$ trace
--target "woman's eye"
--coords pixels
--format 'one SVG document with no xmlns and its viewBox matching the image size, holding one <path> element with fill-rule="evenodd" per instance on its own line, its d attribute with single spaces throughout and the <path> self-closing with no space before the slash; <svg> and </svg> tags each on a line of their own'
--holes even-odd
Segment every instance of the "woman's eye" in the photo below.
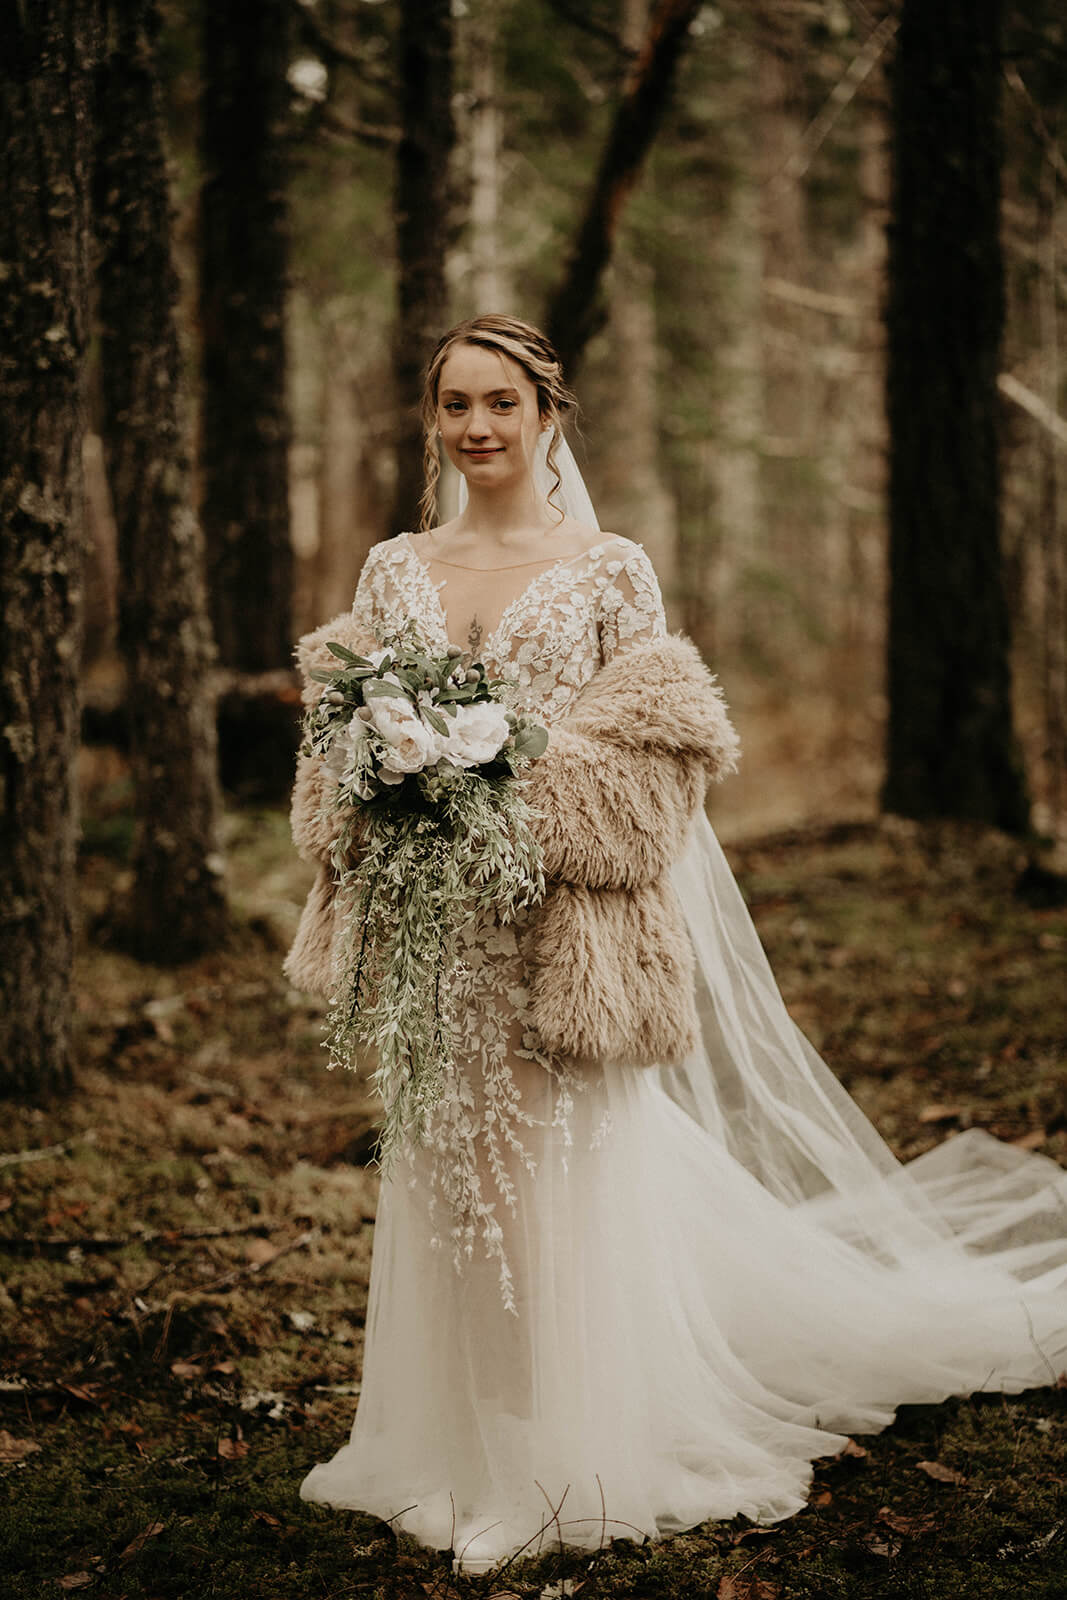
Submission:
<svg viewBox="0 0 1067 1600">
<path fill-rule="evenodd" d="M 453 413 L 465 409 L 462 402 L 455 401 L 446 403 L 444 407 L 446 412 Z"/>
<path fill-rule="evenodd" d="M 515 402 L 510 400 L 502 399 L 496 402 L 497 406 L 509 411 L 515 407 Z"/>
</svg>

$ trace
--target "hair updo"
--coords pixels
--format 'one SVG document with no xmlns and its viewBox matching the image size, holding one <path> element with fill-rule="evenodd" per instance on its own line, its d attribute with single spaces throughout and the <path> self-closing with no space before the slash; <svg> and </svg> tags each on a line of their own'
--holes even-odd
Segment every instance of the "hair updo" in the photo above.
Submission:
<svg viewBox="0 0 1067 1600">
<path fill-rule="evenodd" d="M 504 354 L 518 364 L 536 388 L 539 417 L 553 428 L 547 454 L 548 468 L 556 475 L 548 499 L 558 490 L 562 482 L 556 466 L 556 453 L 563 436 L 562 415 L 577 404 L 575 397 L 563 382 L 561 362 L 547 337 L 532 325 L 505 314 L 484 314 L 460 323 L 440 338 L 427 366 L 421 406 L 424 441 L 424 469 L 425 485 L 420 501 L 420 532 L 432 527 L 437 517 L 437 491 L 441 468 L 436 439 L 438 399 L 441 371 L 449 354 L 457 344 L 468 344 Z"/>
</svg>

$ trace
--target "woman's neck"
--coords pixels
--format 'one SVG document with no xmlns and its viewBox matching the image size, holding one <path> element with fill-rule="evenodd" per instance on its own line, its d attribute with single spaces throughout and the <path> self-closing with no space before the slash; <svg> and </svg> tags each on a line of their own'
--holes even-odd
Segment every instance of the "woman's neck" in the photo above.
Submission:
<svg viewBox="0 0 1067 1600">
<path fill-rule="evenodd" d="M 524 543 L 531 534 L 542 535 L 558 526 L 558 518 L 553 517 L 545 499 L 536 490 L 530 478 L 518 484 L 489 490 L 468 485 L 468 502 L 452 526 L 454 534 L 476 540 L 479 544 L 509 551 Z"/>
</svg>

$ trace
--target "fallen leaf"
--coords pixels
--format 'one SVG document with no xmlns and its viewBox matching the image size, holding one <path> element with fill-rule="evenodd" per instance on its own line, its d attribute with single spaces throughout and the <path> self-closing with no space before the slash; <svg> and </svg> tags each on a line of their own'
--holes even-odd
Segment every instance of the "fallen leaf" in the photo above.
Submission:
<svg viewBox="0 0 1067 1600">
<path fill-rule="evenodd" d="M 267 1512 L 260 1510 L 256 1510 L 252 1512 L 253 1519 L 261 1522 L 274 1529 L 280 1529 L 283 1525 L 279 1518 Z"/>
<path fill-rule="evenodd" d="M 233 1374 L 236 1370 L 236 1364 L 233 1360 L 226 1359 L 213 1364 L 211 1371 L 227 1375 Z"/>
<path fill-rule="evenodd" d="M 66 1590 L 73 1590 L 85 1587 L 93 1581 L 93 1574 L 86 1571 L 81 1571 L 68 1574 L 58 1579 L 58 1586 Z"/>
<path fill-rule="evenodd" d="M 219 1440 L 217 1451 L 219 1457 L 226 1460 L 233 1460 L 240 1459 L 248 1454 L 249 1446 L 243 1439 L 235 1439 L 226 1437 Z"/>
<path fill-rule="evenodd" d="M 849 1438 L 837 1459 L 845 1458 L 862 1459 L 866 1459 L 868 1455 L 867 1449 L 859 1445 L 853 1439 Z"/>
<path fill-rule="evenodd" d="M 919 1123 L 928 1124 L 956 1120 L 962 1113 L 962 1108 L 958 1106 L 933 1103 L 921 1108 L 918 1117 Z"/>
<path fill-rule="evenodd" d="M 5 1430 L 0 1430 L 0 1463 L 10 1463 L 22 1461 L 29 1455 L 40 1450 L 42 1446 L 31 1440 L 17 1438 Z"/>
<path fill-rule="evenodd" d="M 1044 1128 L 1032 1130 L 1026 1134 L 1011 1141 L 1015 1148 L 1028 1151 L 1037 1149 L 1046 1142 L 1047 1134 Z"/>
<path fill-rule="evenodd" d="M 777 1600 L 781 1590 L 778 1585 L 757 1577 L 750 1577 L 725 1575 L 720 1580 L 716 1593 L 716 1600 Z"/>
<path fill-rule="evenodd" d="M 731 1545 L 735 1547 L 747 1541 L 775 1537 L 779 1531 L 777 1528 L 760 1527 L 756 1526 L 747 1528 L 742 1530 L 731 1537 Z"/>
<path fill-rule="evenodd" d="M 118 1559 L 122 1562 L 128 1561 L 138 1554 L 148 1540 L 157 1536 L 164 1530 L 165 1524 L 161 1522 L 152 1522 L 147 1525 L 130 1543 L 121 1553 Z"/>
<path fill-rule="evenodd" d="M 907 1517 L 895 1512 L 889 1506 L 883 1506 L 878 1513 L 878 1519 L 896 1533 L 910 1537 L 917 1537 L 931 1532 L 936 1525 L 936 1519 L 931 1516 Z"/>
<path fill-rule="evenodd" d="M 172 1362 L 170 1368 L 173 1375 L 183 1378 L 195 1378 L 203 1375 L 203 1367 L 197 1363 L 178 1359 Z"/>
<path fill-rule="evenodd" d="M 102 1385 L 95 1382 L 80 1384 L 62 1382 L 57 1386 L 74 1398 L 89 1404 L 99 1404 L 98 1396 Z"/>
<path fill-rule="evenodd" d="M 917 1465 L 917 1469 L 923 1472 L 932 1479 L 938 1482 L 956 1485 L 962 1485 L 967 1481 L 965 1476 L 956 1470 L 936 1461 L 920 1461 Z"/>
<path fill-rule="evenodd" d="M 830 1504 L 833 1498 L 831 1490 L 827 1488 L 822 1490 L 815 1495 L 812 1500 L 812 1504 L 818 1507 L 822 1507 Z"/>
<path fill-rule="evenodd" d="M 251 1238 L 246 1245 L 245 1252 L 248 1259 L 251 1263 L 258 1266 L 266 1264 L 273 1260 L 278 1253 L 278 1248 L 268 1240 L 263 1238 Z"/>
</svg>

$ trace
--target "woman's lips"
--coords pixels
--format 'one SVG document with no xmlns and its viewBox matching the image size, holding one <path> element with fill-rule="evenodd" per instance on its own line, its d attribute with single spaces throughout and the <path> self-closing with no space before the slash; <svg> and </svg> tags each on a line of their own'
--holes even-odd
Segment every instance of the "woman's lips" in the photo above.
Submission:
<svg viewBox="0 0 1067 1600">
<path fill-rule="evenodd" d="M 482 449 L 474 448 L 465 448 L 463 453 L 467 454 L 471 458 L 476 460 L 487 459 L 494 454 L 501 453 L 500 447 L 487 447 Z"/>
</svg>

